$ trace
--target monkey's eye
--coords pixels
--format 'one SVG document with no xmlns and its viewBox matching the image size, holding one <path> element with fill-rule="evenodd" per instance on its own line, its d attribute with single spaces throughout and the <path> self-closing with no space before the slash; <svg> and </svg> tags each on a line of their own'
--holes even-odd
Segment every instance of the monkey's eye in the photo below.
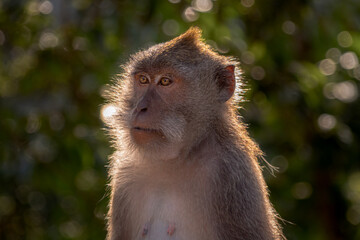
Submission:
<svg viewBox="0 0 360 240">
<path fill-rule="evenodd" d="M 142 84 L 146 84 L 150 82 L 149 81 L 147 77 L 143 75 L 142 74 L 139 78 L 139 82 Z"/>
<path fill-rule="evenodd" d="M 160 79 L 160 84 L 163 86 L 167 86 L 171 84 L 172 82 L 172 80 L 170 78 L 164 77 Z"/>
</svg>

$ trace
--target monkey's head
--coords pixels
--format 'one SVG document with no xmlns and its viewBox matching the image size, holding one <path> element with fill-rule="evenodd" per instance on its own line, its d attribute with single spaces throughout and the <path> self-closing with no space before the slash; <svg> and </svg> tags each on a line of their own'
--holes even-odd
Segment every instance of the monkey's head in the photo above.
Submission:
<svg viewBox="0 0 360 240">
<path fill-rule="evenodd" d="M 211 132 L 220 119 L 224 119 L 231 108 L 236 82 L 239 77 L 238 63 L 232 59 L 218 54 L 201 40 L 201 30 L 193 27 L 180 36 L 170 41 L 153 46 L 148 49 L 137 53 L 131 56 L 129 61 L 124 67 L 124 72 L 117 80 L 116 86 L 112 90 L 112 103 L 118 107 L 118 114 L 110 126 L 111 133 L 115 136 L 117 144 L 122 145 L 127 143 L 135 150 L 150 157 L 165 159 L 175 158 L 184 151 L 189 151 L 204 139 L 207 133 Z"/>
</svg>

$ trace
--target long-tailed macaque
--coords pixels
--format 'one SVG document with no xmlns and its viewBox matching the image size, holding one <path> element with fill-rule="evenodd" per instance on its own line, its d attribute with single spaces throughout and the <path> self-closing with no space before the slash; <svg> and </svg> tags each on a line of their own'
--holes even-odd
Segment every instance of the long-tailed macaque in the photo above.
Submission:
<svg viewBox="0 0 360 240">
<path fill-rule="evenodd" d="M 201 29 L 192 27 L 184 34 L 168 42 L 158 44 L 131 56 L 129 62 L 123 66 L 123 74 L 119 75 L 110 91 L 109 103 L 116 107 L 116 113 L 107 125 L 116 151 L 110 158 L 111 196 L 108 218 L 108 240 L 136 240 L 141 239 L 162 240 L 166 239 L 183 240 L 228 240 L 243 239 L 252 240 L 283 239 L 283 234 L 277 222 L 276 214 L 269 201 L 267 188 L 257 159 L 263 156 L 257 145 L 249 136 L 245 127 L 236 115 L 237 89 L 240 85 L 240 76 L 239 63 L 232 58 L 219 55 L 201 40 Z"/>
</svg>

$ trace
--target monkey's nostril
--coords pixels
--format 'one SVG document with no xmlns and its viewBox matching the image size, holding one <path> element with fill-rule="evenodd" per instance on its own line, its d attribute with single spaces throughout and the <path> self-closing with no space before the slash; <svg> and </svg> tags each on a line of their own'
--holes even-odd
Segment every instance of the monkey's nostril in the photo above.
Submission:
<svg viewBox="0 0 360 240">
<path fill-rule="evenodd" d="M 146 112 L 147 111 L 147 107 L 145 106 L 141 107 L 143 106 L 138 106 L 137 105 L 136 110 L 138 113 L 142 112 Z"/>
</svg>

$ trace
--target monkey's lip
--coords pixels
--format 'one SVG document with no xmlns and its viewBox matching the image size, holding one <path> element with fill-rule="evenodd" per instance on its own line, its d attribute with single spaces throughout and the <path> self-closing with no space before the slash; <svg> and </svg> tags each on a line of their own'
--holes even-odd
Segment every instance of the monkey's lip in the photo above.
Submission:
<svg viewBox="0 0 360 240">
<path fill-rule="evenodd" d="M 141 145 L 145 145 L 153 143 L 154 141 L 155 140 L 162 137 L 161 131 L 155 129 L 143 127 L 140 127 L 136 126 L 131 129 L 131 134 L 136 144 Z"/>
<path fill-rule="evenodd" d="M 156 129 L 154 129 L 143 127 L 133 127 L 133 130 L 146 132 L 151 133 L 160 133 L 160 131 Z"/>
</svg>

